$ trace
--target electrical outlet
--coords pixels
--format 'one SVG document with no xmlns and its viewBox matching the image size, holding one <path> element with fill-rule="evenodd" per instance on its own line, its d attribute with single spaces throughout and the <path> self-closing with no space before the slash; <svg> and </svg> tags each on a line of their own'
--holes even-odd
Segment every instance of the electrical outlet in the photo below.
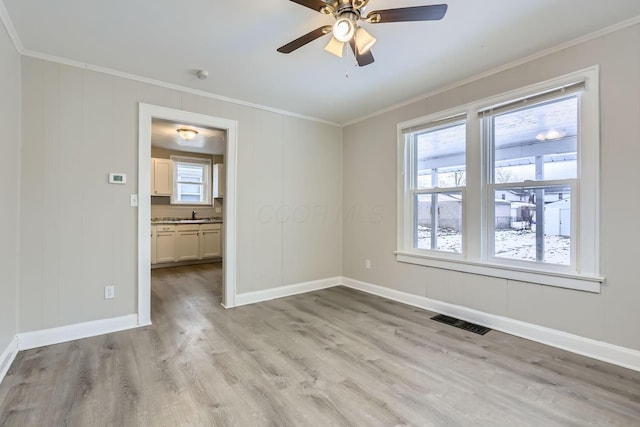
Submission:
<svg viewBox="0 0 640 427">
<path fill-rule="evenodd" d="M 222 213 L 222 208 L 218 207 L 215 208 L 215 213 Z"/>
<path fill-rule="evenodd" d="M 105 286 L 104 291 L 104 295 L 105 299 L 113 299 L 115 296 L 115 286 L 111 285 L 107 286 Z"/>
<path fill-rule="evenodd" d="M 366 259 L 365 262 L 365 267 L 366 269 L 370 269 L 371 267 L 371 261 L 370 259 Z"/>
<path fill-rule="evenodd" d="M 138 205 L 138 195 L 136 194 L 131 194 L 130 197 L 130 207 L 137 207 Z"/>
</svg>

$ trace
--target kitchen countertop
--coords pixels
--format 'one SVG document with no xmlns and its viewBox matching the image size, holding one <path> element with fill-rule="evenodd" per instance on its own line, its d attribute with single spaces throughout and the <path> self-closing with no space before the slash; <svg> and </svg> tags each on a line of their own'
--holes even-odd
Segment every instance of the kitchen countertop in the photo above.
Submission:
<svg viewBox="0 0 640 427">
<path fill-rule="evenodd" d="M 223 219 L 219 217 L 201 218 L 192 219 L 190 218 L 181 218 L 165 217 L 163 218 L 151 218 L 151 224 L 201 224 L 222 223 Z"/>
</svg>

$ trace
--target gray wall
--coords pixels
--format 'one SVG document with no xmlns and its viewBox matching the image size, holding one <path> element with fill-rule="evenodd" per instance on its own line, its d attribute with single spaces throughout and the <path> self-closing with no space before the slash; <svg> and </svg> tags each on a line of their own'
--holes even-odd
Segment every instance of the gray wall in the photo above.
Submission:
<svg viewBox="0 0 640 427">
<path fill-rule="evenodd" d="M 638 217 L 640 198 L 636 197 L 635 184 L 640 181 L 640 169 L 637 165 L 640 154 L 640 48 L 640 24 L 541 58 L 347 127 L 344 131 L 344 171 L 343 202 L 346 208 L 361 213 L 345 219 L 343 231 L 343 274 L 347 277 L 414 294 L 528 322 L 634 349 L 640 350 L 640 335 L 634 325 L 640 325 L 640 285 L 637 268 L 637 243 L 640 239 Z M 601 65 L 601 251 L 602 271 L 607 280 L 601 295 L 424 267 L 396 262 L 393 252 L 396 248 L 396 127 L 398 123 L 583 69 L 596 64 Z M 372 259 L 372 269 L 364 270 L 365 258 Z M 621 210 L 620 200 L 628 205 Z"/>
<path fill-rule="evenodd" d="M 3 155 L 3 164 L 0 170 L 0 223 L 4 228 L 0 242 L 0 354 L 4 351 L 16 334 L 17 328 L 17 300 L 18 278 L 17 258 L 18 254 L 18 209 L 20 137 L 19 131 L 20 61 L 19 56 L 2 24 L 0 24 L 0 127 L 0 151 Z"/>
<path fill-rule="evenodd" d="M 142 83 L 135 81 L 23 56 L 22 62 L 23 124 L 21 203 L 22 212 L 20 265 L 21 289 L 19 331 L 23 332 L 136 313 L 137 211 L 129 206 L 129 194 L 137 192 L 137 142 L 139 102 L 191 111 L 238 121 L 237 242 L 237 291 L 242 293 L 341 275 L 341 224 L 337 218 L 270 216 L 269 212 L 308 207 L 335 213 L 342 201 L 342 132 L 340 128 Z M 108 172 L 128 173 L 127 185 L 107 185 Z M 103 287 L 108 284 L 116 285 L 116 299 L 103 299 Z"/>
</svg>

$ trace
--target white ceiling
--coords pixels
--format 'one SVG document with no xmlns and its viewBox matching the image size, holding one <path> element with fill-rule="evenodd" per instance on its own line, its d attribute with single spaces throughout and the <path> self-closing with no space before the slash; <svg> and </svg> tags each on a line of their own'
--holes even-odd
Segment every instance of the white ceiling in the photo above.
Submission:
<svg viewBox="0 0 640 427">
<path fill-rule="evenodd" d="M 200 153 L 212 155 L 224 155 L 226 143 L 226 132 L 222 130 L 207 128 L 186 123 L 181 123 L 160 119 L 152 119 L 152 146 L 173 150 L 195 153 Z M 188 141 L 181 138 L 176 131 L 181 128 L 186 128 L 194 130 L 199 133 L 193 139 Z"/>
<path fill-rule="evenodd" d="M 291 112 L 343 124 L 403 101 L 639 15 L 640 0 L 442 0 L 371 0 L 369 10 L 403 7 L 448 2 L 449 8 L 444 20 L 434 22 L 362 24 L 378 40 L 372 49 L 376 62 L 358 69 L 350 53 L 341 59 L 323 51 L 329 36 L 313 42 L 288 55 L 277 53 L 275 49 L 314 29 L 332 22 L 331 18 L 287 0 L 108 0 L 0 0 L 4 3 L 25 50 L 69 59 Z M 211 76 L 206 80 L 198 80 L 194 74 L 197 69 L 207 69 Z"/>
</svg>

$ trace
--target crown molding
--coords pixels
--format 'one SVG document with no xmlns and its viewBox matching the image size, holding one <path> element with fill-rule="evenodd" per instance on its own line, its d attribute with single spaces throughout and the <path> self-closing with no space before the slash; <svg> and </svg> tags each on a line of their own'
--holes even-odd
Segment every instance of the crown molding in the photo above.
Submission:
<svg viewBox="0 0 640 427">
<path fill-rule="evenodd" d="M 165 88 L 230 103 L 256 109 L 320 123 L 342 128 L 340 124 L 321 119 L 263 105 L 249 102 L 183 86 L 173 84 L 154 79 L 141 76 L 87 63 L 25 49 L 21 53 L 25 56 L 74 67 L 118 77 Z"/>
<path fill-rule="evenodd" d="M 346 127 L 403 107 L 429 98 L 434 96 L 457 88 L 513 68 L 532 61 L 586 42 L 629 27 L 640 24 L 640 15 L 634 17 L 618 23 L 593 32 L 527 56 L 475 75 L 471 77 L 455 82 L 429 92 L 398 103 L 351 121 L 345 123 L 341 126 Z"/>
<path fill-rule="evenodd" d="M 310 116 L 300 114 L 289 111 L 241 100 L 183 86 L 173 84 L 108 68 L 82 62 L 44 53 L 26 49 L 22 43 L 2 0 L 0 0 L 0 18 L 17 52 L 21 55 L 34 58 L 109 75 L 178 91 L 234 104 L 257 109 L 287 116 L 320 123 L 336 127 L 342 127 L 341 124 Z"/>
<path fill-rule="evenodd" d="M 39 52 L 25 49 L 22 43 L 2 0 L 0 0 L 0 18 L 16 50 L 22 55 L 123 78 L 217 100 L 297 118 L 312 121 L 337 127 L 346 127 L 431 97 L 499 73 L 540 58 L 632 26 L 640 24 L 640 15 L 631 18 L 571 40 L 486 71 L 398 103 L 359 118 L 343 123 L 337 123 L 280 109 L 245 101 L 208 92 L 123 72 L 112 69 Z"/>
<path fill-rule="evenodd" d="M 6 8 L 2 0 L 0 0 L 0 20 L 2 23 L 17 52 L 21 55 L 24 51 L 24 47 L 15 28 Z"/>
</svg>

